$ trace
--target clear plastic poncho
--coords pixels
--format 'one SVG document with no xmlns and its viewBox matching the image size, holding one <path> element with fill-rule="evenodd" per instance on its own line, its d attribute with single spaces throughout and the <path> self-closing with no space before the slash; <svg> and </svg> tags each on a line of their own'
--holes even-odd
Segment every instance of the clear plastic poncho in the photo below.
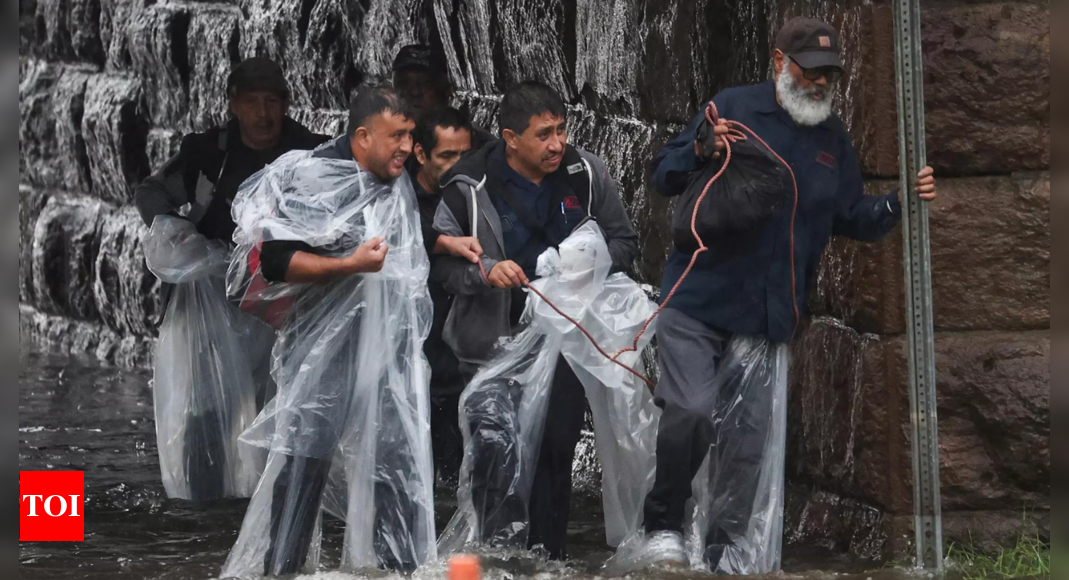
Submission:
<svg viewBox="0 0 1069 580">
<path fill-rule="evenodd" d="M 473 545 L 526 550 L 529 524 L 528 507 L 554 373 L 559 357 L 563 355 L 584 386 L 593 414 L 596 444 L 603 471 L 603 496 L 608 544 L 615 546 L 639 527 L 644 497 L 653 484 L 657 427 L 660 414 L 644 381 L 602 356 L 576 326 L 535 295 L 530 295 L 523 319 L 527 328 L 502 346 L 501 350 L 474 378 L 462 395 L 460 413 L 465 445 L 457 512 L 439 542 L 439 552 L 452 553 Z M 557 250 L 549 250 L 539 259 L 538 272 L 542 278 L 532 284 L 570 317 L 578 321 L 610 355 L 631 346 L 636 335 L 657 308 L 638 284 L 623 274 L 610 275 L 611 257 L 600 229 L 590 222 L 577 229 Z M 619 357 L 623 364 L 638 369 L 641 349 Z M 646 346 L 653 337 L 652 327 L 640 347 Z"/>
<path fill-rule="evenodd" d="M 789 347 L 759 338 L 736 336 L 730 340 L 711 388 L 717 392 L 718 403 L 710 419 L 715 427 L 709 455 L 693 481 L 693 497 L 688 507 L 685 535 L 687 552 L 693 568 L 723 575 L 753 576 L 778 572 L 781 567 L 785 486 L 785 460 Z M 620 575 L 639 570 L 657 560 L 659 555 L 646 552 L 644 534 L 640 531 L 623 543 L 604 569 L 610 575 Z"/>
<path fill-rule="evenodd" d="M 243 184 L 233 207 L 239 245 L 229 273 L 230 297 L 243 302 L 290 300 L 275 350 L 273 372 L 279 392 L 241 440 L 270 451 L 267 469 L 252 500 L 237 543 L 224 567 L 223 578 L 285 574 L 316 569 L 320 511 L 326 509 L 347 522 L 342 566 L 348 569 L 383 568 L 411 570 L 436 556 L 429 416 L 429 367 L 421 349 L 431 323 L 432 308 L 427 289 L 429 263 L 423 244 L 414 192 L 407 175 L 387 184 L 348 160 L 313 158 L 309 152 L 292 152 Z M 369 239 L 382 236 L 390 249 L 382 271 L 313 285 L 275 283 L 258 290 L 248 282 L 260 273 L 250 271 L 250 258 L 264 241 L 303 241 L 325 256 L 346 257 Z"/>
<path fill-rule="evenodd" d="M 232 306 L 227 299 L 225 280 L 231 249 L 223 242 L 211 241 L 197 232 L 193 222 L 162 215 L 156 219 L 143 245 L 148 268 L 165 284 L 174 284 L 158 338 L 153 389 L 159 458 L 165 491 L 170 498 L 201 501 L 232 497 L 250 497 L 264 467 L 266 453 L 238 444 L 238 436 L 251 424 L 274 388 L 269 372 L 274 333 L 270 327 Z"/>
</svg>

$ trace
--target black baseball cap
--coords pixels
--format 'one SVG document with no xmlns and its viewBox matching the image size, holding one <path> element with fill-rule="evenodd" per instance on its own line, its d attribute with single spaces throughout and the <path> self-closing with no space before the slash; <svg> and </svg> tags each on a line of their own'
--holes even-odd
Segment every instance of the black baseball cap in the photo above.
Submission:
<svg viewBox="0 0 1069 580">
<path fill-rule="evenodd" d="M 816 19 L 799 17 L 791 20 L 782 28 L 776 37 L 775 48 L 785 53 L 802 68 L 834 67 L 844 70 L 840 54 L 840 40 L 837 30 L 825 22 Z"/>
<path fill-rule="evenodd" d="M 425 45 L 416 44 L 403 47 L 394 60 L 392 70 L 396 72 L 406 70 L 423 70 L 438 75 L 445 75 L 447 66 L 443 56 Z"/>
<path fill-rule="evenodd" d="M 266 91 L 274 93 L 284 100 L 289 101 L 290 97 L 290 90 L 281 66 L 269 58 L 261 57 L 254 57 L 245 60 L 233 69 L 227 80 L 227 93 L 229 97 L 235 97 L 239 93 L 245 91 Z"/>
</svg>

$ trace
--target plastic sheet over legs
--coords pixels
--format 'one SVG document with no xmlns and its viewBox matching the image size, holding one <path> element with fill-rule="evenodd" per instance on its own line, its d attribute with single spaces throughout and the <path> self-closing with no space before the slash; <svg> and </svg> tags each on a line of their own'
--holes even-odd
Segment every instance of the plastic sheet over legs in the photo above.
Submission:
<svg viewBox="0 0 1069 580">
<path fill-rule="evenodd" d="M 224 244 L 207 240 L 188 221 L 164 216 L 157 219 L 145 243 L 148 267 L 165 283 L 174 285 L 160 333 L 155 364 L 154 397 L 160 463 L 165 490 L 170 498 L 201 501 L 232 497 L 250 497 L 263 468 L 266 452 L 238 444 L 238 436 L 251 425 L 265 400 L 274 394 L 269 372 L 274 333 L 270 327 L 232 306 L 226 298 L 225 275 L 230 252 Z"/>
<path fill-rule="evenodd" d="M 733 575 L 751 575 L 772 573 L 779 570 L 781 564 L 783 529 L 787 396 L 789 353 L 788 346 L 771 344 L 764 340 L 741 337 L 732 340 L 716 382 L 719 403 L 713 417 L 715 443 L 709 458 L 695 480 L 696 509 L 690 535 L 703 541 L 690 543 L 692 562 L 708 565 L 712 572 Z"/>
<path fill-rule="evenodd" d="M 726 575 L 759 575 L 779 571 L 781 562 L 783 526 L 787 388 L 789 357 L 789 348 L 760 339 L 736 336 L 729 341 L 715 376 L 708 384 L 710 396 L 691 401 L 693 412 L 704 412 L 705 424 L 694 430 L 695 436 L 705 435 L 705 440 L 693 443 L 708 448 L 709 452 L 693 480 L 692 497 L 685 514 L 686 550 L 692 567 Z M 667 554 L 654 552 L 665 549 L 663 544 L 650 540 L 640 531 L 625 542 L 606 566 L 609 574 L 622 574 L 638 570 L 662 560 Z M 664 421 L 674 420 L 666 409 Z M 658 452 L 663 454 L 672 452 L 662 447 Z"/>
<path fill-rule="evenodd" d="M 528 508 L 552 381 L 560 351 L 560 339 L 552 339 L 530 327 L 506 346 L 492 365 L 477 375 L 461 398 L 461 424 L 464 434 L 466 454 L 461 471 L 461 483 L 458 495 L 459 510 L 439 543 L 439 551 L 452 554 L 469 544 L 482 544 L 487 546 L 526 549 L 530 530 Z"/>
<path fill-rule="evenodd" d="M 475 376 L 462 396 L 461 413 L 465 444 L 457 513 L 440 540 L 439 551 L 449 554 L 474 545 L 527 549 L 531 531 L 531 493 L 546 420 L 554 377 L 562 360 L 577 374 L 593 410 L 598 451 L 605 472 L 603 491 L 608 542 L 614 546 L 638 528 L 643 497 L 653 483 L 655 439 L 659 414 L 645 385 L 632 374 L 599 354 L 586 336 L 545 302 L 532 295 L 528 299 L 524 330 L 503 345 L 492 361 Z M 534 285 L 573 319 L 577 320 L 606 349 L 613 353 L 627 347 L 656 307 L 636 283 L 620 273 L 610 276 L 611 260 L 599 228 L 587 223 L 561 244 L 559 252 L 552 250 L 539 259 L 539 280 Z M 619 357 L 624 364 L 638 366 L 639 354 L 632 352 Z M 652 337 L 652 331 L 646 334 L 644 346 Z"/>
</svg>

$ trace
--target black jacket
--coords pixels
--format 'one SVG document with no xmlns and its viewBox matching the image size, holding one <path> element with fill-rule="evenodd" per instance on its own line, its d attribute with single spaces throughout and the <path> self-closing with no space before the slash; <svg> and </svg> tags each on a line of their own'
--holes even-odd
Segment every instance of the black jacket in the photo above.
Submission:
<svg viewBox="0 0 1069 580">
<path fill-rule="evenodd" d="M 707 325 L 741 335 L 764 337 L 778 343 L 790 343 L 807 311 L 809 292 L 815 285 L 821 260 L 833 234 L 861 241 L 879 241 L 897 225 L 902 214 L 897 192 L 881 196 L 865 196 L 861 170 L 848 134 L 842 122 L 834 116 L 816 127 L 799 127 L 777 101 L 773 82 L 724 90 L 713 99 L 722 118 L 741 122 L 756 133 L 791 166 L 798 184 L 797 211 L 792 203 L 785 204 L 766 222 L 753 231 L 732 240 L 710 244 L 708 252 L 701 255 L 671 301 L 670 306 Z M 693 144 L 697 130 L 704 119 L 704 111 L 699 111 L 687 129 L 664 147 L 653 162 L 652 180 L 661 194 L 674 197 L 685 193 L 692 176 L 699 175 L 706 163 L 695 156 Z M 668 296 L 690 264 L 693 255 L 675 251 L 667 258 L 661 296 Z"/>
<path fill-rule="evenodd" d="M 238 123 L 234 119 L 224 127 L 216 127 L 206 132 L 187 135 L 182 142 L 178 154 L 137 187 L 135 202 L 146 224 L 150 226 L 158 215 L 179 216 L 179 211 L 188 204 L 202 204 L 201 209 L 190 215 L 197 223 L 199 231 L 210 239 L 232 241 L 235 225 L 231 216 L 230 205 L 240 186 L 245 180 L 285 153 L 294 150 L 310 150 L 327 141 L 329 137 L 313 133 L 289 117 L 284 120 L 280 143 L 269 151 L 255 151 L 245 146 L 241 139 Z"/>
</svg>

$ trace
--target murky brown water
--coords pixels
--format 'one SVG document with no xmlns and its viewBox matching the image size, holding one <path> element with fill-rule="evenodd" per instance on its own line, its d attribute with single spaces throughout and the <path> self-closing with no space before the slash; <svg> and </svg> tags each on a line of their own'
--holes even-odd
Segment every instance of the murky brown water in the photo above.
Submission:
<svg viewBox="0 0 1069 580">
<path fill-rule="evenodd" d="M 93 580 L 118 579 L 201 580 L 215 577 L 234 542 L 244 513 L 245 501 L 232 501 L 198 505 L 166 499 L 159 478 L 148 372 L 103 367 L 88 360 L 27 352 L 20 352 L 19 427 L 19 470 L 84 470 L 86 486 L 86 541 L 82 543 L 20 543 L 19 566 L 21 579 Z M 576 560 L 565 564 L 546 563 L 529 557 L 487 560 L 487 578 L 493 580 L 593 578 L 610 553 L 603 543 L 599 503 L 592 498 L 577 497 L 570 537 Z M 865 572 L 872 566 L 800 546 L 789 547 L 784 562 L 787 577 L 820 579 L 897 580 L 914 577 L 904 572 L 891 570 Z M 343 529 L 338 522 L 327 523 L 324 569 L 336 568 Z M 444 564 L 430 565 L 415 575 L 416 580 L 446 578 Z M 453 502 L 448 493 L 442 493 L 438 517 L 442 523 L 451 515 Z M 692 579 L 701 575 L 651 572 L 637 578 Z M 343 580 L 361 577 L 325 571 L 313 577 L 320 580 Z"/>
</svg>

